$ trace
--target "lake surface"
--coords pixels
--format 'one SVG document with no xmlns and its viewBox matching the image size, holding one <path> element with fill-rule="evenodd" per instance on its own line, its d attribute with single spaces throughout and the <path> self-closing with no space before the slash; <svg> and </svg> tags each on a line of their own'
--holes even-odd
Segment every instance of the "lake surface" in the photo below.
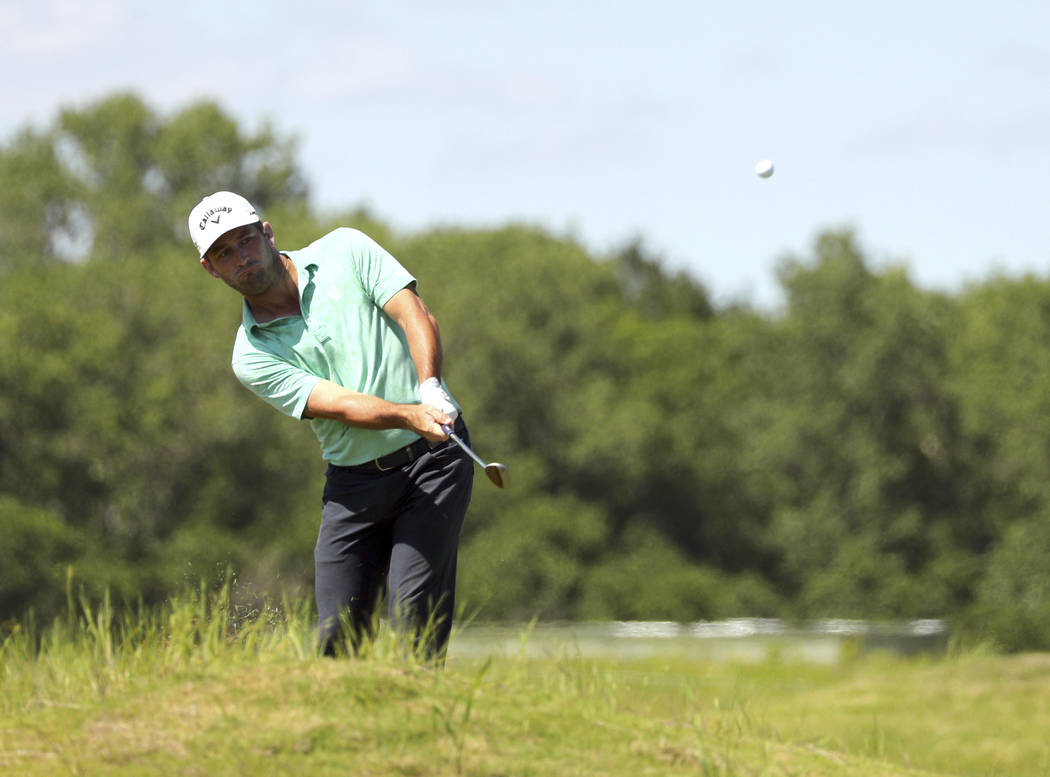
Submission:
<svg viewBox="0 0 1050 777">
<path fill-rule="evenodd" d="M 612 622 L 512 624 L 470 624 L 453 635 L 448 657 L 514 656 L 539 657 L 580 656 L 637 658 L 667 656 L 703 659 L 759 662 L 773 657 L 819 663 L 834 663 L 848 653 L 883 650 L 902 655 L 944 653 L 950 633 L 946 623 L 939 620 L 918 620 L 896 623 L 881 623 L 853 620 L 823 620 L 794 625 L 777 619 L 743 619 L 691 623 L 626 621 Z"/>
</svg>

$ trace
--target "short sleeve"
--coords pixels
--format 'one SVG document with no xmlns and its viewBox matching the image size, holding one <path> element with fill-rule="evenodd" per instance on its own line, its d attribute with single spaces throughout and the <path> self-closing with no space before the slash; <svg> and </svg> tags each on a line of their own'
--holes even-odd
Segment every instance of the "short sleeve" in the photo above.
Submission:
<svg viewBox="0 0 1050 777">
<path fill-rule="evenodd" d="M 241 349 L 235 349 L 232 367 L 237 379 L 251 391 L 285 414 L 297 419 L 302 419 L 311 392 L 321 378 L 281 360 L 272 355 L 255 350 L 245 351 Z"/>
<path fill-rule="evenodd" d="M 368 236 L 357 230 L 347 228 L 347 236 L 349 243 L 349 252 L 362 285 L 377 306 L 381 308 L 398 292 L 407 286 L 415 285 L 415 279 L 400 263 L 397 259 Z"/>
</svg>

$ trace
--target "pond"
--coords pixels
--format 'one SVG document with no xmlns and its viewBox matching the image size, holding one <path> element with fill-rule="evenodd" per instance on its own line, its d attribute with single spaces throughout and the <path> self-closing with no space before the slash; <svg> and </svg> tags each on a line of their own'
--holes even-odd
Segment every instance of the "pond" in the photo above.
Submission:
<svg viewBox="0 0 1050 777">
<path fill-rule="evenodd" d="M 742 618 L 691 623 L 626 621 L 608 622 L 512 624 L 470 624 L 455 633 L 450 644 L 449 657 L 518 656 L 537 658 L 568 655 L 635 658 L 668 656 L 715 660 L 759 662 L 775 656 L 781 659 L 833 664 L 847 654 L 883 650 L 902 655 L 944 653 L 950 630 L 942 620 L 917 620 L 893 623 L 833 619 L 794 624 L 776 619 Z"/>
</svg>

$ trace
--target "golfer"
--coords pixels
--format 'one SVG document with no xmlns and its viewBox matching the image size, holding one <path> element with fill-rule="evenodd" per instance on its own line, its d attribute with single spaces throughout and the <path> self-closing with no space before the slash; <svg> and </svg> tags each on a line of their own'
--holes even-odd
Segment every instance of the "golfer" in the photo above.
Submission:
<svg viewBox="0 0 1050 777">
<path fill-rule="evenodd" d="M 244 296 L 242 322 L 234 343 L 232 365 L 236 378 L 257 395 L 290 417 L 310 420 L 327 465 L 321 522 L 315 549 L 315 581 L 320 647 L 329 656 L 347 636 L 352 650 L 371 635 L 378 604 L 386 592 L 391 623 L 410 634 L 427 658 L 443 658 L 453 619 L 458 543 L 472 489 L 473 463 L 440 427 L 445 423 L 470 440 L 458 407 L 441 380 L 442 352 L 437 322 L 417 293 L 415 278 L 391 255 L 363 233 L 349 228 L 336 229 L 299 251 L 279 251 L 271 224 L 261 221 L 252 205 L 237 193 L 221 191 L 204 198 L 191 212 L 187 224 L 204 269 Z"/>
</svg>

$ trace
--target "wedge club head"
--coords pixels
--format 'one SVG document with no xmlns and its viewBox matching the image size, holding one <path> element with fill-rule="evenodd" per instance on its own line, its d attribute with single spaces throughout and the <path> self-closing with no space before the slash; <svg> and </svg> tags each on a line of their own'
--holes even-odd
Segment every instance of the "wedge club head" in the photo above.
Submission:
<svg viewBox="0 0 1050 777">
<path fill-rule="evenodd" d="M 484 470 L 488 478 L 497 486 L 505 489 L 509 487 L 509 470 L 504 464 L 496 462 L 492 462 L 485 465 Z"/>
<path fill-rule="evenodd" d="M 455 442 L 478 464 L 482 467 L 487 477 L 498 487 L 505 489 L 509 487 L 509 470 L 504 464 L 496 462 L 487 463 L 476 454 L 454 431 L 451 426 L 442 423 L 442 430 Z"/>
</svg>

